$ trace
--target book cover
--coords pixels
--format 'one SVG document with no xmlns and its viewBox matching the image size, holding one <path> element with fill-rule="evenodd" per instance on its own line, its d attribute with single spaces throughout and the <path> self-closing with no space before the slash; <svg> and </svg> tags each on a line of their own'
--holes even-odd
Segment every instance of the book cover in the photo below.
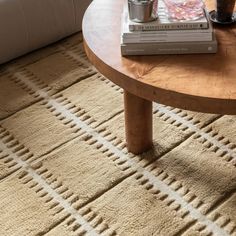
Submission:
<svg viewBox="0 0 236 236">
<path fill-rule="evenodd" d="M 123 37 L 122 39 L 122 43 L 128 44 L 129 43 L 148 43 L 146 44 L 153 43 L 158 43 L 164 42 L 162 43 L 169 42 L 187 42 L 206 41 L 211 41 L 212 39 L 212 32 L 209 36 L 209 34 L 201 35 L 179 35 L 160 35 L 152 37 L 145 37 L 147 36 L 139 37 L 127 37 L 129 38 Z"/>
<path fill-rule="evenodd" d="M 124 12 L 122 15 L 122 27 L 121 31 L 122 43 L 140 43 L 144 42 L 148 43 L 157 42 L 176 42 L 187 41 L 185 42 L 194 41 L 211 41 L 212 39 L 212 35 L 213 29 L 211 24 L 209 22 L 209 27 L 206 29 L 202 29 L 180 30 L 176 30 L 154 31 L 130 31 L 129 28 L 129 21 L 127 13 Z"/>
<path fill-rule="evenodd" d="M 214 36 L 212 41 L 204 41 L 190 42 L 160 43 L 139 43 L 121 44 L 121 54 L 124 55 L 149 55 L 170 54 L 185 54 L 216 53 L 217 51 L 217 42 Z"/>
<path fill-rule="evenodd" d="M 128 17 L 128 26 L 130 31 L 144 31 L 165 30 L 174 30 L 183 29 L 207 29 L 209 26 L 208 21 L 206 16 L 196 20 L 192 20 L 176 21 L 170 20 L 166 12 L 166 8 L 164 2 L 160 0 L 158 2 L 158 19 L 154 21 L 145 23 L 138 23 L 131 21 Z M 128 10 L 126 5 L 123 10 L 128 14 Z"/>
</svg>

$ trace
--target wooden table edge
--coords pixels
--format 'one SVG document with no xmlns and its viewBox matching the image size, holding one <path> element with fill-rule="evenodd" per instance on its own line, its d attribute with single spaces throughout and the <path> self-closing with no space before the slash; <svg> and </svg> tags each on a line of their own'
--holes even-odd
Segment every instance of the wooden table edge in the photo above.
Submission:
<svg viewBox="0 0 236 236">
<path fill-rule="evenodd" d="M 203 97 L 186 94 L 181 93 L 173 91 L 168 91 L 164 89 L 155 87 L 151 85 L 130 77 L 118 71 L 111 66 L 107 64 L 95 54 L 91 48 L 88 45 L 84 37 L 83 43 L 86 54 L 88 58 L 98 71 L 110 80 L 122 88 L 126 91 L 132 94 L 147 100 L 157 102 L 165 105 L 187 110 L 199 112 L 217 114 L 232 115 L 236 115 L 236 99 L 226 99 Z M 224 105 L 227 103 L 227 106 Z"/>
</svg>

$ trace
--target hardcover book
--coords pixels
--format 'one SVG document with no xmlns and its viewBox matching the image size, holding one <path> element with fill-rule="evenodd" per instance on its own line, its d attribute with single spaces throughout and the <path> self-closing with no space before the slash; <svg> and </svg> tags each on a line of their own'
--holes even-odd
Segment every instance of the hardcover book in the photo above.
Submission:
<svg viewBox="0 0 236 236">
<path fill-rule="evenodd" d="M 121 31 L 122 43 L 142 43 L 147 42 L 145 43 L 162 42 L 179 42 L 183 41 L 187 42 L 194 41 L 210 41 L 212 40 L 212 36 L 213 30 L 212 26 L 209 22 L 209 27 L 206 29 L 200 29 L 178 30 L 166 30 L 158 31 L 160 30 L 152 31 L 130 31 L 129 28 L 129 19 L 128 14 L 129 13 L 125 12 L 122 15 L 122 27 Z"/>
<path fill-rule="evenodd" d="M 214 36 L 212 41 L 206 41 L 184 42 L 176 42 L 168 43 L 170 42 L 162 43 L 132 43 L 126 44 L 122 43 L 121 46 L 121 54 L 124 55 L 148 55 L 169 54 L 185 54 L 216 53 L 217 51 L 217 42 Z"/>
<path fill-rule="evenodd" d="M 163 30 L 194 29 L 207 29 L 209 25 L 208 26 L 208 21 L 206 15 L 203 17 L 199 19 L 195 20 L 190 20 L 176 21 L 169 19 L 167 12 L 166 7 L 163 1 L 159 0 L 158 3 L 158 19 L 154 21 L 145 23 L 138 23 L 134 22 L 129 19 L 128 20 L 128 26 L 130 31 L 146 31 Z M 128 12 L 127 5 L 124 9 L 125 12 L 128 16 Z"/>
</svg>

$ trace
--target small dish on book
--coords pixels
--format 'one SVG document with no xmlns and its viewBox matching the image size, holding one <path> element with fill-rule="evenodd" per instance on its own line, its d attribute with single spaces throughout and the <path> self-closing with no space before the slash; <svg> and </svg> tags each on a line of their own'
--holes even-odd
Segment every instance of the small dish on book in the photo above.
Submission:
<svg viewBox="0 0 236 236">
<path fill-rule="evenodd" d="M 233 14 L 231 20 L 229 21 L 224 22 L 217 20 L 216 13 L 216 11 L 214 10 L 209 12 L 209 17 L 211 21 L 217 24 L 226 25 L 227 25 L 231 24 L 236 23 L 236 13 Z"/>
</svg>

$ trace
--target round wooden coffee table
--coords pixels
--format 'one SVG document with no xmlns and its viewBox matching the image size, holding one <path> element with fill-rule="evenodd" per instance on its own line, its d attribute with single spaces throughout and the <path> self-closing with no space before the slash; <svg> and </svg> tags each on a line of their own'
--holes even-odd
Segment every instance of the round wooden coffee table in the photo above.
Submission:
<svg viewBox="0 0 236 236">
<path fill-rule="evenodd" d="M 228 114 L 236 114 L 236 26 L 216 27 L 216 34 L 219 45 L 218 53 L 212 54 L 139 56 L 122 57 L 120 51 L 121 14 L 123 9 L 123 5 L 126 0 L 94 0 L 86 11 L 83 21 L 83 26 L 84 46 L 89 59 L 99 71 L 109 79 L 124 89 L 125 124 L 126 132 L 126 138 L 128 150 L 136 154 L 140 153 L 149 149 L 152 145 L 152 101 L 156 101 L 163 104 L 184 109 L 209 113 Z M 214 5 L 213 1 L 207 0 L 207 9 L 213 9 Z"/>
</svg>

